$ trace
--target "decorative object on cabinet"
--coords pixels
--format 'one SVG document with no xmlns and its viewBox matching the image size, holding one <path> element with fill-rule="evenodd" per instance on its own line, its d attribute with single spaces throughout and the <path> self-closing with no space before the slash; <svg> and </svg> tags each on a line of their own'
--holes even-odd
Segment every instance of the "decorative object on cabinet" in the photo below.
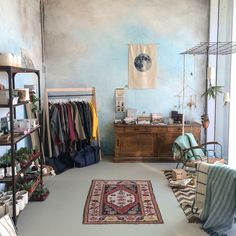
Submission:
<svg viewBox="0 0 236 236">
<path fill-rule="evenodd" d="M 143 162 L 148 161 L 170 161 L 174 162 L 172 150 L 172 146 L 174 141 L 182 132 L 182 128 L 181 124 L 163 125 L 136 125 L 114 124 L 115 132 L 115 153 L 114 162 L 126 162 L 124 161 L 132 162 L 139 161 Z M 195 138 L 200 142 L 201 132 L 201 125 L 197 123 L 194 123 L 185 125 L 185 130 L 194 134 Z"/>
<path fill-rule="evenodd" d="M 14 127 L 14 119 L 16 119 L 16 107 L 23 105 L 26 105 L 30 101 L 21 101 L 16 104 L 13 103 L 13 99 L 15 86 L 16 75 L 20 73 L 29 73 L 36 74 L 37 78 L 38 88 L 38 93 L 39 99 L 38 103 L 39 109 L 41 109 L 40 92 L 40 74 L 39 70 L 18 67 L 6 66 L 0 66 L 0 71 L 5 72 L 8 76 L 8 84 L 9 100 L 7 104 L 3 103 L 0 104 L 0 108 L 9 108 L 9 132 L 7 135 L 7 139 L 0 141 L 0 146 L 9 146 L 10 150 L 8 154 L 11 160 L 11 172 L 12 176 L 7 177 L 7 176 L 2 179 L 0 179 L 0 183 L 6 183 L 8 187 L 10 187 L 12 191 L 12 217 L 15 224 L 18 222 L 16 217 L 17 213 L 17 196 L 16 192 L 17 188 L 17 184 L 21 179 L 25 177 L 26 173 L 32 162 L 38 159 L 41 167 L 39 170 L 38 175 L 33 185 L 32 191 L 34 191 L 38 185 L 43 185 L 42 172 L 42 167 L 43 161 L 41 145 L 40 143 L 39 147 L 39 151 L 36 153 L 32 153 L 28 159 L 28 163 L 25 162 L 24 165 L 21 165 L 21 169 L 16 173 L 16 165 L 17 155 L 16 157 L 17 149 L 17 143 L 24 139 L 28 136 L 34 133 L 37 133 L 40 140 L 41 140 L 40 131 L 40 125 L 38 125 L 30 130 L 30 131 L 24 134 L 16 134 Z M 29 199 L 32 195 L 33 192 L 29 194 Z"/>
</svg>

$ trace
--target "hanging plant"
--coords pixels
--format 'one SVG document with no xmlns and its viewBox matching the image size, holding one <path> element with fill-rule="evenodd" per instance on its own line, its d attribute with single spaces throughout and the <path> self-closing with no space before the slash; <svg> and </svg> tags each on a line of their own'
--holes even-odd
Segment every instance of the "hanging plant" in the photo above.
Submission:
<svg viewBox="0 0 236 236">
<path fill-rule="evenodd" d="M 222 92 L 223 94 L 223 86 L 214 86 L 210 85 L 208 89 L 202 94 L 202 96 L 206 96 L 210 99 L 213 98 L 211 99 L 215 99 L 217 95 L 221 94 Z"/>
</svg>

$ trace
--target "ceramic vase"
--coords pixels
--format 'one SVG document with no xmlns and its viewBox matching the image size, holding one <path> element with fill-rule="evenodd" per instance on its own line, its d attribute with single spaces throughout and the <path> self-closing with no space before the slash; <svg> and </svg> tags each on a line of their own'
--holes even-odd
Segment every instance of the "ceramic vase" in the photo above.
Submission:
<svg viewBox="0 0 236 236">
<path fill-rule="evenodd" d="M 16 196 L 22 196 L 24 200 L 24 203 L 25 205 L 28 204 L 28 191 L 24 190 L 20 190 L 22 191 L 17 192 Z"/>
<path fill-rule="evenodd" d="M 8 213 L 10 217 L 13 217 L 13 201 L 9 201 L 11 202 L 6 203 L 6 213 Z M 19 204 L 20 203 L 16 202 L 16 216 L 19 215 Z"/>
<path fill-rule="evenodd" d="M 19 211 L 21 211 L 25 208 L 25 204 L 23 196 L 20 195 L 19 197 L 18 195 L 16 199 L 19 205 Z"/>
</svg>

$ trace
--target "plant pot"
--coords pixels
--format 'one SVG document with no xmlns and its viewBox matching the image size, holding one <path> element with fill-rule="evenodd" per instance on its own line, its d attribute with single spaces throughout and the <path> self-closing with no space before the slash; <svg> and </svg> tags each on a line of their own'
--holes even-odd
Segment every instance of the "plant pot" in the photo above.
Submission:
<svg viewBox="0 0 236 236">
<path fill-rule="evenodd" d="M 16 195 L 17 196 L 22 196 L 24 200 L 24 203 L 25 205 L 28 204 L 28 191 L 24 190 L 20 190 L 22 191 L 18 191 Z"/>
<path fill-rule="evenodd" d="M 0 198 L 0 202 L 2 202 L 7 203 L 11 201 L 12 197 L 10 196 L 4 196 Z"/>
<path fill-rule="evenodd" d="M 32 196 L 31 201 L 43 201 L 48 197 L 49 193 L 49 191 L 45 192 L 43 195 L 37 196 L 32 195 L 34 196 Z"/>
<path fill-rule="evenodd" d="M 19 196 L 16 197 L 16 199 L 19 205 L 19 211 L 22 211 L 25 207 L 26 205 L 24 201 L 24 197 L 19 195 Z"/>
<path fill-rule="evenodd" d="M 13 217 L 13 201 L 11 201 L 7 203 L 6 206 L 6 213 L 8 213 L 10 217 Z M 19 215 L 19 205 L 17 201 L 16 204 L 16 216 Z"/>
<path fill-rule="evenodd" d="M 210 122 L 208 115 L 205 114 L 201 116 L 202 127 L 203 126 L 206 130 L 209 126 Z"/>
<path fill-rule="evenodd" d="M 206 129 L 209 127 L 210 121 L 208 120 L 204 120 L 202 123 L 203 127 Z"/>
<path fill-rule="evenodd" d="M 5 176 L 5 168 L 0 168 L 0 179 L 3 179 Z"/>
<path fill-rule="evenodd" d="M 12 175 L 12 167 L 10 166 L 8 167 L 6 167 L 6 175 L 7 177 L 11 177 Z M 16 166 L 15 168 L 15 176 L 16 174 Z"/>
<path fill-rule="evenodd" d="M 6 203 L 2 202 L 0 202 L 0 218 L 5 215 L 6 211 Z"/>
<path fill-rule="evenodd" d="M 12 197 L 13 191 L 7 191 L 3 194 L 6 196 L 8 196 Z"/>
</svg>

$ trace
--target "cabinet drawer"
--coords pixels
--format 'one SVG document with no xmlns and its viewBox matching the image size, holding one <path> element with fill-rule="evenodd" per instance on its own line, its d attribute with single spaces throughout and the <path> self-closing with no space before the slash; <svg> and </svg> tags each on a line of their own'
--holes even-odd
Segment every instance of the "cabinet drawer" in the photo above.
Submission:
<svg viewBox="0 0 236 236">
<path fill-rule="evenodd" d="M 148 127 L 147 125 L 147 127 L 141 126 L 142 127 L 136 126 L 132 127 L 128 127 L 125 129 L 125 133 L 151 133 L 152 131 L 152 127 Z"/>
<path fill-rule="evenodd" d="M 174 133 L 172 132 L 177 133 L 181 133 L 182 131 L 182 126 L 168 126 L 167 128 L 167 132 L 169 132 Z"/>
<path fill-rule="evenodd" d="M 116 127 L 115 130 L 116 133 L 124 133 L 125 129 L 124 127 Z"/>
</svg>

